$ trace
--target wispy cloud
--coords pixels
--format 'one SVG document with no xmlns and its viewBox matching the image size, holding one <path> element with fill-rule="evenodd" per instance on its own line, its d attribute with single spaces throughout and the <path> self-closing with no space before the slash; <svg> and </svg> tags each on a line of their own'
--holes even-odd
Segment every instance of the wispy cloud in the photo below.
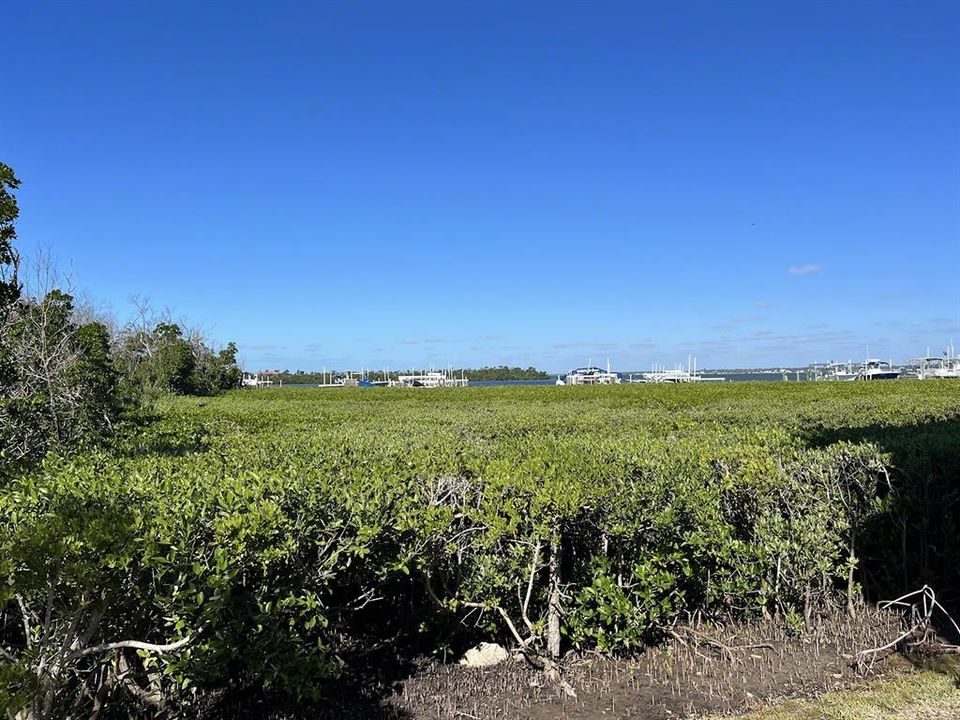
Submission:
<svg viewBox="0 0 960 720">
<path fill-rule="evenodd" d="M 759 309 L 771 309 L 775 306 L 771 303 L 767 302 L 754 302 L 754 306 Z"/>
<path fill-rule="evenodd" d="M 820 272 L 823 268 L 823 266 L 818 264 L 803 264 L 805 265 L 791 266 L 788 270 L 789 274 L 800 276 L 814 274 Z"/>
<path fill-rule="evenodd" d="M 762 331 L 740 338 L 740 342 L 775 341 L 782 344 L 776 349 L 781 350 L 791 346 L 821 343 L 827 345 L 836 345 L 850 342 L 852 336 L 848 331 L 827 331 L 808 333 L 779 334 Z"/>
<path fill-rule="evenodd" d="M 552 350 L 588 349 L 595 349 L 599 351 L 607 351 L 614 350 L 620 347 L 622 343 L 607 341 L 572 341 L 568 342 L 556 343 L 549 346 Z"/>
<path fill-rule="evenodd" d="M 399 344 L 407 346 L 428 345 L 433 345 L 443 343 L 443 340 L 435 338 L 412 338 L 408 337 L 399 341 Z"/>
<path fill-rule="evenodd" d="M 269 343 L 239 343 L 244 350 L 257 351 L 265 351 L 284 350 L 288 348 L 285 345 L 281 345 Z"/>
</svg>

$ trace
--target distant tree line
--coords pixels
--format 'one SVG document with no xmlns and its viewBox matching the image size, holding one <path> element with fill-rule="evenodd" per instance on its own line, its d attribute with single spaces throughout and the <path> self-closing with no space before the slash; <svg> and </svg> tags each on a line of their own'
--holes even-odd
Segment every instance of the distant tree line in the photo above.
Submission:
<svg viewBox="0 0 960 720">
<path fill-rule="evenodd" d="M 498 366 L 473 369 L 457 369 L 451 370 L 456 377 L 464 376 L 472 380 L 486 381 L 490 380 L 507 381 L 547 379 L 551 377 L 548 373 L 533 367 L 523 368 L 519 367 Z M 358 377 L 362 371 L 332 371 L 328 372 L 306 371 L 301 370 L 291 371 L 287 369 L 277 374 L 274 379 L 283 383 L 318 384 L 329 381 L 331 377 L 341 377 L 350 374 Z M 372 379 L 396 379 L 399 375 L 406 374 L 413 371 L 407 370 L 393 371 L 370 369 L 365 371 L 366 376 Z"/>
<path fill-rule="evenodd" d="M 551 377 L 549 374 L 532 366 L 526 368 L 501 366 L 462 370 L 463 374 L 470 379 L 482 381 L 489 380 L 528 380 L 547 379 Z M 456 371 L 458 375 L 462 371 Z"/>
<path fill-rule="evenodd" d="M 78 304 L 72 294 L 62 287 L 51 266 L 40 261 L 25 285 L 19 255 L 14 245 L 19 208 L 14 194 L 20 184 L 11 167 L 0 162 L 0 462 L 6 468 L 43 456 L 48 450 L 73 448 L 109 435 L 123 415 L 142 406 L 144 402 L 163 393 L 210 395 L 240 384 L 241 373 L 236 362 L 237 347 L 232 343 L 216 352 L 199 330 L 185 333 L 177 323 L 151 312 L 148 303 L 138 302 L 138 320 L 122 326 Z"/>
</svg>

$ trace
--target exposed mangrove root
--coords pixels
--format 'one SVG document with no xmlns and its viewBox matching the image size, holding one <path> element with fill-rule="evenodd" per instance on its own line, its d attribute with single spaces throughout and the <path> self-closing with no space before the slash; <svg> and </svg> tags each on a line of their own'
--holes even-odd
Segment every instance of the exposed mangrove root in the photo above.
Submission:
<svg viewBox="0 0 960 720">
<path fill-rule="evenodd" d="M 741 650 L 752 650 L 759 649 L 776 650 L 771 643 L 759 643 L 743 645 L 729 645 L 707 636 L 687 626 L 676 626 L 672 628 L 664 628 L 668 635 L 685 646 L 692 644 L 695 652 L 703 657 L 695 647 L 701 643 L 705 644 L 718 653 L 723 659 L 731 662 L 735 660 L 734 651 Z"/>
<path fill-rule="evenodd" d="M 949 621 L 957 635 L 960 636 L 960 627 L 941 604 L 937 600 L 934 590 L 925 584 L 921 589 L 906 594 L 894 600 L 880 603 L 879 609 L 884 610 L 894 607 L 903 608 L 909 612 L 909 628 L 891 641 L 878 647 L 861 650 L 857 655 L 855 664 L 858 672 L 863 675 L 872 669 L 877 660 L 902 649 L 922 647 L 941 652 L 960 652 L 960 646 L 944 643 L 937 639 L 937 635 L 932 626 L 933 614 L 936 609 Z"/>
</svg>

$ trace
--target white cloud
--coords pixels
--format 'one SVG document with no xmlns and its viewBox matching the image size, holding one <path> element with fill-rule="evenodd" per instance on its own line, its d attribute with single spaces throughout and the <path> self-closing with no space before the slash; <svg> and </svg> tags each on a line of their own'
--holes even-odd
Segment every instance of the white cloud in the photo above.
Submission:
<svg viewBox="0 0 960 720">
<path fill-rule="evenodd" d="M 806 265 L 791 266 L 788 271 L 790 275 L 796 275 L 800 276 L 805 275 L 814 274 L 822 270 L 824 266 L 817 264 L 804 264 Z"/>
</svg>

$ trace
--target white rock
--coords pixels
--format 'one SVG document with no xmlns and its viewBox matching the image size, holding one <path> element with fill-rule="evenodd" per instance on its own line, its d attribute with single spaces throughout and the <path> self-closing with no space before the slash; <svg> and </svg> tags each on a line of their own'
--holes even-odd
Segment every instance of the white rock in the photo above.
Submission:
<svg viewBox="0 0 960 720">
<path fill-rule="evenodd" d="M 468 667 L 487 667 L 496 665 L 509 659 L 510 655 L 506 649 L 499 644 L 483 642 L 477 646 L 468 650 L 458 664 Z"/>
</svg>

